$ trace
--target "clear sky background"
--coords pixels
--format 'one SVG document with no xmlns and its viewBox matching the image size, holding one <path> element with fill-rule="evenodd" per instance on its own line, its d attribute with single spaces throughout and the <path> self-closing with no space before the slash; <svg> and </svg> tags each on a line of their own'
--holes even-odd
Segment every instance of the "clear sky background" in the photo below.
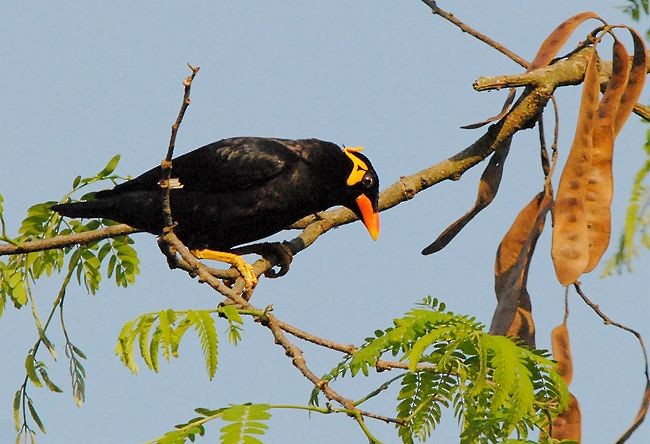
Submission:
<svg viewBox="0 0 650 444">
<path fill-rule="evenodd" d="M 521 72 L 514 63 L 430 13 L 420 1 L 258 1 L 120 2 L 5 2 L 0 13 L 0 80 L 3 106 L 0 110 L 0 191 L 5 197 L 5 219 L 14 233 L 30 204 L 62 197 L 77 174 L 93 175 L 117 152 L 123 155 L 117 173 L 133 176 L 159 163 L 166 150 L 170 128 L 178 109 L 188 62 L 201 67 L 177 143 L 177 154 L 229 136 L 250 135 L 295 138 L 315 137 L 347 145 L 364 145 L 385 186 L 460 151 L 483 133 L 458 128 L 498 112 L 506 93 L 475 93 L 470 86 L 478 76 Z M 442 183 L 382 215 L 382 234 L 373 244 L 360 222 L 331 231 L 294 259 L 290 274 L 279 280 L 262 279 L 253 298 L 257 307 L 272 304 L 278 317 L 308 331 L 345 343 L 358 343 L 430 294 L 443 300 L 455 312 L 473 315 L 489 326 L 494 308 L 493 265 L 497 245 L 519 210 L 542 188 L 536 130 L 516 135 L 497 199 L 442 252 L 424 258 L 419 251 L 473 204 L 480 168 L 470 171 L 459 181 Z M 134 377 L 113 353 L 121 325 L 142 313 L 160 310 L 213 307 L 221 298 L 180 271 L 170 271 L 150 235 L 135 236 L 142 263 L 137 284 L 125 291 L 106 281 L 99 295 L 89 297 L 83 288 L 72 286 L 65 302 L 71 340 L 87 354 L 87 403 L 77 409 L 70 394 L 66 360 L 48 364 L 50 374 L 66 393 L 57 395 L 40 388 L 30 392 L 48 430 L 39 443 L 137 443 L 153 438 L 192 417 L 195 406 L 212 408 L 243 402 L 306 403 L 312 387 L 291 364 L 267 330 L 247 321 L 242 343 L 235 348 L 227 342 L 223 323 L 216 379 L 208 382 L 198 342 L 190 332 L 181 345 L 180 359 L 162 365 L 158 375 L 144 369 Z M 644 383 L 641 350 L 633 336 L 603 324 L 572 292 L 569 324 L 575 360 L 573 391 L 581 401 L 585 443 L 612 443 L 636 416 Z M 592 9 L 613 23 L 630 22 L 617 8 L 625 0 L 510 2 L 439 2 L 460 18 L 530 60 L 546 35 L 566 17 Z M 650 341 L 648 289 L 648 253 L 643 254 L 633 273 L 601 280 L 597 272 L 583 279 L 584 289 L 613 319 L 636 328 Z M 24 356 L 36 338 L 29 308 L 17 311 L 9 305 L 0 323 L 0 442 L 14 442 L 10 400 L 22 381 Z M 365 442 L 355 423 L 346 417 L 275 410 L 265 442 Z M 563 319 L 563 289 L 555 279 L 550 258 L 549 225 L 538 245 L 529 280 L 539 347 L 549 347 L 549 331 Z M 617 143 L 615 165 L 614 234 L 619 233 L 632 179 L 642 160 L 645 128 L 634 115 Z M 564 88 L 556 94 L 560 103 L 562 163 L 574 130 L 579 88 Z M 384 373 L 366 381 L 356 378 L 335 386 L 345 396 L 359 398 L 391 376 Z M 341 356 L 299 344 L 316 373 L 326 373 Z M 47 312 L 62 277 L 55 276 L 33 288 L 42 314 Z M 431 442 L 455 442 L 459 432 L 452 418 L 435 431 Z M 370 430 L 387 443 L 399 441 L 393 427 L 369 420 Z M 395 390 L 367 407 L 380 413 L 394 415 Z M 650 442 L 650 427 L 646 422 L 629 442 Z M 63 342 L 56 325 L 49 334 L 60 348 Z M 206 442 L 216 442 L 219 430 L 211 425 Z M 573 42 L 583 38 L 591 28 L 581 27 Z"/>
</svg>

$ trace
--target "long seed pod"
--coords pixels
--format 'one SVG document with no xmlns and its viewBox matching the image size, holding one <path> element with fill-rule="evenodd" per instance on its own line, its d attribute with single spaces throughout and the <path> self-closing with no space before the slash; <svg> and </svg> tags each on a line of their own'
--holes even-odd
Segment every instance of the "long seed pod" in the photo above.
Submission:
<svg viewBox="0 0 650 444">
<path fill-rule="evenodd" d="M 528 68 L 527 72 L 548 65 L 566 43 L 577 27 L 587 20 L 593 18 L 605 23 L 605 22 L 600 16 L 593 12 L 587 11 L 578 14 L 564 21 L 553 30 L 541 45 L 535 57 Z"/>
<path fill-rule="evenodd" d="M 644 86 L 646 78 L 647 62 L 647 56 L 645 44 L 643 38 L 633 28 L 627 28 L 633 37 L 634 47 L 634 52 L 632 65 L 628 76 L 627 87 L 624 93 L 614 121 L 614 134 L 618 135 L 627 120 L 630 116 L 636 103 L 640 96 Z"/>
<path fill-rule="evenodd" d="M 557 363 L 556 369 L 567 385 L 571 383 L 573 376 L 573 366 L 571 349 L 569 339 L 569 335 L 566 323 L 562 323 L 554 328 L 551 334 L 551 338 L 553 358 Z"/>
<path fill-rule="evenodd" d="M 587 175 L 591 162 L 591 153 L 594 128 L 599 96 L 599 85 L 597 62 L 597 53 L 594 47 L 586 70 L 577 125 L 572 146 L 560 180 L 554 210 L 554 226 L 552 240 L 552 257 L 557 277 L 560 283 L 565 286 L 577 281 L 587 265 L 589 258 L 589 243 L 584 205 Z"/>
<path fill-rule="evenodd" d="M 557 363 L 556 369 L 567 385 L 571 383 L 573 376 L 573 365 L 568 330 L 565 322 L 552 329 L 551 337 L 553 358 Z M 580 442 L 581 438 L 581 414 L 579 402 L 573 394 L 570 394 L 569 403 L 566 410 L 559 415 L 553 423 L 551 431 L 551 437 L 560 440 L 566 439 Z"/>
<path fill-rule="evenodd" d="M 579 403 L 576 397 L 570 393 L 568 408 L 556 418 L 553 424 L 551 437 L 558 440 L 570 440 L 578 442 L 581 442 L 581 412 Z"/>
<path fill-rule="evenodd" d="M 510 148 L 511 138 L 492 154 L 492 156 L 481 177 L 477 194 L 474 206 L 467 212 L 443 231 L 434 242 L 422 250 L 422 254 L 426 255 L 434 253 L 444 248 L 477 214 L 491 203 L 497 194 L 502 176 L 503 168 L 506 159 Z"/>
<path fill-rule="evenodd" d="M 535 333 L 530 296 L 527 290 L 527 274 L 537 240 L 543 229 L 546 215 L 550 208 L 552 201 L 550 195 L 540 192 L 520 212 L 501 242 L 497 251 L 495 263 L 495 291 L 497 299 L 497 304 L 490 329 L 491 334 L 518 337 L 531 346 L 535 346 Z"/>
<path fill-rule="evenodd" d="M 611 205 L 613 194 L 613 175 L 612 168 L 614 141 L 614 119 L 616 115 L 628 82 L 628 55 L 624 45 L 616 38 L 613 47 L 613 55 L 612 74 L 599 106 L 594 129 L 591 162 L 588 174 L 585 196 L 585 211 L 589 240 L 589 260 L 584 270 L 585 273 L 592 271 L 598 264 L 609 244 L 611 233 Z"/>
</svg>

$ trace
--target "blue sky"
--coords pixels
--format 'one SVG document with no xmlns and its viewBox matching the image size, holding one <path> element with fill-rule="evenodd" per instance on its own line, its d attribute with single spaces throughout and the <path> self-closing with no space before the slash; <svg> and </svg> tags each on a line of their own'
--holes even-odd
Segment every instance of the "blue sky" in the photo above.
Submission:
<svg viewBox="0 0 650 444">
<path fill-rule="evenodd" d="M 177 142 L 177 154 L 225 137 L 249 135 L 295 138 L 315 137 L 347 145 L 365 145 L 385 187 L 405 176 L 446 158 L 472 143 L 482 132 L 458 129 L 498 111 L 505 93 L 475 93 L 470 86 L 478 76 L 521 72 L 515 64 L 432 14 L 420 1 L 288 1 L 276 2 L 204 1 L 175 3 L 131 2 L 60 4 L 43 1 L 6 3 L 0 18 L 0 79 L 2 83 L 0 193 L 4 194 L 5 220 L 14 231 L 31 203 L 61 198 L 77 174 L 95 174 L 117 152 L 123 156 L 117 172 L 133 176 L 160 162 L 166 150 L 171 125 L 177 113 L 188 62 L 202 67 Z M 429 294 L 444 300 L 452 311 L 470 314 L 489 325 L 494 307 L 493 264 L 497 245 L 520 208 L 541 188 L 536 131 L 516 135 L 498 198 L 441 253 L 423 258 L 419 251 L 473 204 L 479 170 L 469 172 L 458 182 L 443 183 L 382 214 L 382 236 L 373 244 L 360 222 L 333 230 L 296 258 L 288 275 L 276 281 L 263 279 L 253 297 L 257 307 L 272 304 L 278 317 L 306 330 L 346 343 L 358 343 Z M 212 408 L 240 402 L 306 403 L 311 387 L 276 346 L 267 330 L 247 322 L 242 343 L 236 348 L 227 343 L 223 324 L 216 380 L 208 382 L 198 342 L 188 337 L 181 346 L 180 359 L 162 365 L 160 373 L 132 376 L 113 354 L 117 335 L 125 322 L 143 313 L 157 310 L 213 307 L 220 298 L 179 271 L 169 271 L 151 236 L 136 235 L 142 273 L 135 286 L 123 291 L 107 281 L 99 295 L 89 297 L 82 288 L 71 287 L 65 305 L 71 338 L 87 355 L 87 403 L 78 409 L 70 397 L 66 362 L 49 363 L 50 374 L 66 392 L 60 396 L 34 388 L 31 393 L 48 429 L 40 443 L 95 442 L 144 442 L 191 417 L 196 406 Z M 569 324 L 575 359 L 574 391 L 582 405 L 585 442 L 613 442 L 635 417 L 644 383 L 640 349 L 632 336 L 604 324 L 573 295 Z M 613 23 L 630 22 L 617 8 L 624 0 L 520 2 L 513 0 L 488 4 L 476 2 L 443 2 L 439 5 L 529 60 L 542 40 L 562 19 L 591 8 Z M 0 442 L 14 440 L 10 402 L 24 375 L 22 363 L 36 336 L 29 310 L 7 309 L 0 321 Z M 638 329 L 649 340 L 647 253 L 636 264 L 636 273 L 601 280 L 596 273 L 583 278 L 584 289 L 612 318 Z M 265 442 L 364 442 L 363 435 L 348 417 L 275 411 Z M 529 277 L 539 347 L 549 347 L 549 331 L 562 320 L 563 290 L 553 277 L 548 226 L 538 246 Z M 632 178 L 642 159 L 645 128 L 633 116 L 616 147 L 615 171 L 614 232 L 619 233 Z M 561 156 L 566 156 L 573 133 L 579 89 L 574 87 L 557 92 L 561 119 Z M 340 356 L 299 343 L 314 371 L 324 373 L 337 363 Z M 341 393 L 358 399 L 388 377 L 380 375 L 367 382 L 357 378 L 336 386 Z M 56 276 L 33 288 L 41 311 L 46 313 L 61 280 Z M 453 419 L 434 432 L 433 442 L 455 442 L 458 433 Z M 387 443 L 398 441 L 393 427 L 370 421 L 371 430 Z M 389 415 L 394 414 L 394 392 L 367 408 Z M 630 442 L 645 442 L 650 430 L 645 423 Z M 218 431 L 212 426 L 206 443 L 217 439 Z M 52 338 L 61 347 L 62 337 L 54 328 Z M 580 27 L 574 43 L 591 29 Z"/>
</svg>

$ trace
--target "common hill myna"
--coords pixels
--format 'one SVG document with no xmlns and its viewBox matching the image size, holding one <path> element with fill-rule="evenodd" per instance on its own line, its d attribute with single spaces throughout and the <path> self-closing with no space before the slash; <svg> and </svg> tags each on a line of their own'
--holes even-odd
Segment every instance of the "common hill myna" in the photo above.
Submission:
<svg viewBox="0 0 650 444">
<path fill-rule="evenodd" d="M 369 160 L 359 152 L 361 148 L 342 148 L 333 143 L 315 139 L 295 140 L 253 137 L 239 137 L 221 140 L 172 159 L 170 205 L 175 226 L 174 231 L 182 242 L 199 258 L 215 259 L 233 264 L 248 278 L 247 284 L 254 285 L 257 279 L 250 268 L 239 256 L 226 252 L 233 247 L 261 239 L 278 232 L 305 216 L 339 205 L 349 208 L 362 220 L 373 239 L 377 238 L 380 228 L 378 210 L 378 177 Z M 164 227 L 162 206 L 161 167 L 158 166 L 133 179 L 118 185 L 112 189 L 97 192 L 92 200 L 55 205 L 51 209 L 65 216 L 110 219 L 155 234 L 161 234 Z"/>
</svg>

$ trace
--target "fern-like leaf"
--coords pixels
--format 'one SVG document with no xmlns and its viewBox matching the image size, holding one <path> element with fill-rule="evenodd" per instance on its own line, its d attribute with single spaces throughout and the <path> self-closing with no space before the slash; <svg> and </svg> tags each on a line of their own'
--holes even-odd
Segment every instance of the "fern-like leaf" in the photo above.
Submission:
<svg viewBox="0 0 650 444">
<path fill-rule="evenodd" d="M 149 335 L 155 320 L 156 319 L 154 315 L 142 315 L 137 325 L 138 337 L 138 342 L 140 354 L 148 368 L 151 370 L 155 370 L 151 355 L 151 350 L 149 346 Z"/>
<path fill-rule="evenodd" d="M 271 416 L 268 404 L 245 404 L 241 405 L 235 405 L 223 411 L 221 416 L 223 420 L 230 423 L 222 427 L 220 440 L 222 444 L 263 444 L 260 440 L 252 435 L 263 435 L 269 427 L 265 422 L 269 420 Z"/>
<path fill-rule="evenodd" d="M 139 370 L 134 357 L 134 344 L 137 333 L 138 330 L 133 328 L 135 323 L 136 322 L 132 320 L 125 323 L 118 336 L 115 352 L 126 367 L 130 369 L 135 374 L 137 374 Z"/>
<path fill-rule="evenodd" d="M 490 335 L 484 332 L 484 326 L 472 318 L 445 311 L 445 305 L 430 297 L 402 317 L 395 319 L 389 328 L 375 331 L 355 353 L 347 357 L 322 379 L 330 383 L 337 378 L 345 376 L 348 370 L 352 376 L 362 373 L 366 375 L 383 355 L 389 354 L 409 363 L 409 372 L 404 375 L 398 399 L 397 414 L 403 424 L 398 433 L 404 443 L 411 443 L 414 439 L 425 440 L 440 421 L 443 409 L 452 408 L 462 427 L 461 441 L 467 443 L 504 441 L 515 429 L 519 437 L 526 438 L 531 429 L 542 429 L 550 416 L 556 414 L 567 398 L 566 387 L 555 371 L 546 353 L 519 346 L 506 337 Z M 318 393 L 315 389 L 309 403 L 318 403 Z"/>
<path fill-rule="evenodd" d="M 212 317 L 210 312 L 203 310 L 188 312 L 188 318 L 192 319 L 192 323 L 199 337 L 204 355 L 206 368 L 210 380 L 212 380 L 216 371 L 218 360 L 218 337 L 215 325 L 215 321 Z"/>
</svg>

